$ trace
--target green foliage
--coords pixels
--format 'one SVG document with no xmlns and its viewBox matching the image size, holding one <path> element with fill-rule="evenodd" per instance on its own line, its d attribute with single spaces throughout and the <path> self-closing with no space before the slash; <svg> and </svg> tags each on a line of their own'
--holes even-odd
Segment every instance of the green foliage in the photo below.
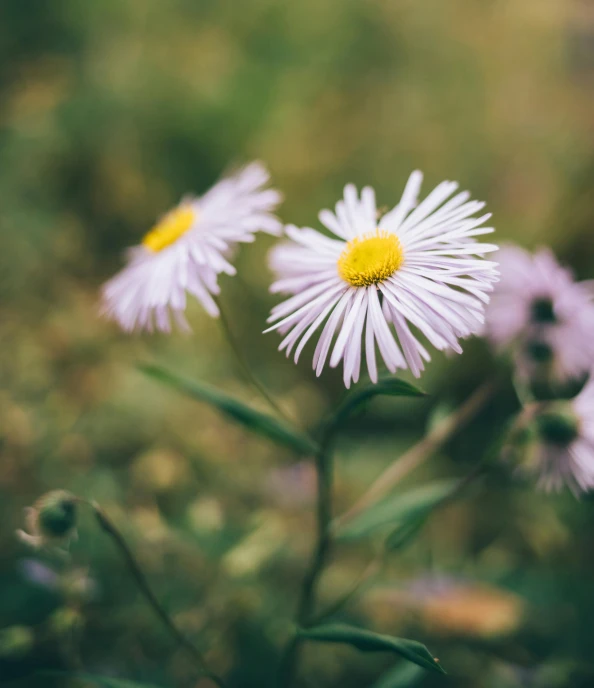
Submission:
<svg viewBox="0 0 594 688">
<path fill-rule="evenodd" d="M 424 645 L 416 641 L 379 634 L 344 624 L 329 624 L 299 631 L 300 636 L 311 641 L 326 643 L 348 644 L 363 652 L 392 652 L 425 669 L 445 674 L 445 671 Z"/>
<path fill-rule="evenodd" d="M 25 626 L 13 626 L 0 629 L 0 659 L 14 659 L 25 655 L 30 652 L 34 644 L 34 636 L 32 630 Z"/>
<path fill-rule="evenodd" d="M 417 537 L 425 524 L 428 514 L 426 513 L 398 526 L 388 535 L 384 543 L 385 548 L 387 552 L 392 552 L 401 551 Z"/>
<path fill-rule="evenodd" d="M 371 506 L 348 522 L 337 534 L 341 539 L 356 539 L 368 536 L 378 530 L 387 526 L 396 524 L 413 527 L 452 494 L 460 484 L 459 480 L 443 480 L 429 483 L 402 493 L 394 494 Z M 398 537 L 394 534 L 394 541 L 398 542 Z"/>
<path fill-rule="evenodd" d="M 298 453 L 306 455 L 316 453 L 317 447 L 313 441 L 289 427 L 283 422 L 253 409 L 242 402 L 205 383 L 196 382 L 170 372 L 158 365 L 139 365 L 140 370 L 150 377 L 196 400 L 209 404 L 228 417 L 241 424 L 251 432 L 264 436 L 276 443 L 284 445 Z"/>
</svg>

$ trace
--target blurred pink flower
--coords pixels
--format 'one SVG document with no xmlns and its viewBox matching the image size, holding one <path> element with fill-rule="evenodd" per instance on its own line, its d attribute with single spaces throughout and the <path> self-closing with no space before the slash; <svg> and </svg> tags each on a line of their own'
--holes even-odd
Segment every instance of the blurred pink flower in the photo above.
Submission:
<svg viewBox="0 0 594 688">
<path fill-rule="evenodd" d="M 576 494 L 594 489 L 594 380 L 590 380 L 577 397 L 569 402 L 555 402 L 545 405 L 541 411 L 537 411 L 534 417 L 538 438 L 536 442 L 529 445 L 520 464 L 520 471 L 536 476 L 538 487 L 546 491 L 559 491 L 566 485 Z"/>
<path fill-rule="evenodd" d="M 489 340 L 498 348 L 514 347 L 520 372 L 529 375 L 537 364 L 551 365 L 555 378 L 562 380 L 579 377 L 590 371 L 594 363 L 594 284 L 590 282 L 575 282 L 570 271 L 559 265 L 551 250 L 541 249 L 534 255 L 516 246 L 502 247 L 499 255 L 501 278 L 487 307 L 486 333 Z"/>
<path fill-rule="evenodd" d="M 453 576 L 426 573 L 398 590 L 391 586 L 375 588 L 367 597 L 367 605 L 376 623 L 391 633 L 394 629 L 394 618 L 405 617 L 407 611 L 432 633 L 440 635 L 491 638 L 506 636 L 518 630 L 525 615 L 526 605 L 523 599 L 507 590 L 492 585 Z"/>
<path fill-rule="evenodd" d="M 19 561 L 19 569 L 25 579 L 39 586 L 51 589 L 56 589 L 59 584 L 59 575 L 54 569 L 42 562 L 36 559 L 26 558 Z"/>
<path fill-rule="evenodd" d="M 268 475 L 265 484 L 267 493 L 279 504 L 290 507 L 300 507 L 310 504 L 314 501 L 316 490 L 316 470 L 310 462 L 302 461 L 290 466 L 283 467 L 272 470 Z"/>
</svg>

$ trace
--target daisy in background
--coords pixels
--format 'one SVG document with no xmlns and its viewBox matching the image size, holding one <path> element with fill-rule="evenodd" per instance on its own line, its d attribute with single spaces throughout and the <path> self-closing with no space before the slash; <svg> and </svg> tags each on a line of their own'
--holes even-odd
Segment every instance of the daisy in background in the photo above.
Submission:
<svg viewBox="0 0 594 688">
<path fill-rule="evenodd" d="M 566 485 L 576 494 L 594 489 L 594 381 L 591 380 L 573 400 L 533 404 L 527 407 L 518 422 L 518 426 L 512 433 L 506 452 L 507 458 L 515 460 L 519 471 L 536 478 L 538 487 L 546 491 L 559 491 Z"/>
<path fill-rule="evenodd" d="M 171 331 L 171 315 L 181 329 L 189 329 L 184 313 L 188 293 L 196 297 L 212 318 L 219 316 L 219 309 L 212 295 L 219 295 L 218 274 L 234 275 L 236 271 L 228 259 L 230 251 L 238 242 L 253 242 L 255 232 L 262 230 L 275 236 L 281 232 L 281 224 L 272 214 L 282 198 L 278 191 L 265 188 L 270 176 L 262 164 L 255 162 L 219 182 L 202 196 L 184 198 L 177 207 L 167 213 L 145 236 L 139 246 L 130 249 L 126 267 L 102 287 L 102 314 L 118 322 L 125 331 L 137 329 Z"/>
<path fill-rule="evenodd" d="M 277 279 L 271 287 L 271 292 L 293 295 L 273 309 L 269 322 L 285 336 L 280 346 L 289 356 L 294 349 L 296 362 L 309 339 L 320 329 L 313 362 L 316 374 L 320 375 L 328 358 L 331 368 L 343 361 L 345 386 L 359 380 L 363 351 L 371 381 L 378 380 L 377 349 L 388 370 L 408 367 L 417 378 L 431 357 L 411 325 L 437 349 L 461 352 L 459 339 L 476 333 L 482 327 L 484 306 L 497 278 L 496 263 L 484 259 L 485 254 L 497 249 L 495 245 L 476 242 L 475 236 L 492 232 L 493 228 L 481 226 L 491 215 L 474 216 L 485 204 L 470 200 L 469 192 L 462 192 L 450 198 L 458 186 L 455 182 L 442 182 L 418 205 L 422 174 L 417 171 L 411 174 L 399 204 L 379 219 L 373 188 L 365 187 L 359 197 L 354 186 L 348 184 L 334 212 L 323 210 L 318 217 L 333 236 L 329 237 L 312 228 L 285 227 L 289 242 L 278 245 L 272 252 L 270 262 Z"/>
<path fill-rule="evenodd" d="M 575 282 L 570 271 L 559 264 L 550 250 L 542 249 L 533 254 L 514 246 L 503 247 L 499 254 L 501 280 L 495 290 L 487 310 L 486 333 L 491 342 L 499 349 L 514 348 L 519 372 L 525 377 L 532 377 L 543 368 L 550 370 L 554 379 L 563 381 L 580 377 L 589 372 L 594 364 L 594 282 Z"/>
</svg>

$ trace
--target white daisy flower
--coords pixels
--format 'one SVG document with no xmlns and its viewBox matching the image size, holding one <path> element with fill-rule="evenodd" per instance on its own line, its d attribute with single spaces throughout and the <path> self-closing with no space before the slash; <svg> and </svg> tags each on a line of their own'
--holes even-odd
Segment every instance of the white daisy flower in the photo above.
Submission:
<svg viewBox="0 0 594 688">
<path fill-rule="evenodd" d="M 233 275 L 237 272 L 228 259 L 230 251 L 236 243 L 253 241 L 255 232 L 261 230 L 278 236 L 282 225 L 272 213 L 282 198 L 277 190 L 263 188 L 270 176 L 262 164 L 253 162 L 234 175 L 219 182 L 200 198 L 188 197 L 168 213 L 146 234 L 140 245 L 130 250 L 127 267 L 104 285 L 102 292 L 103 302 L 102 313 L 118 322 L 125 331 L 137 329 L 171 331 L 170 314 L 182 329 L 189 329 L 184 315 L 187 293 L 196 296 L 210 316 L 217 317 L 219 310 L 213 296 L 221 292 L 216 279 L 220 273 Z"/>
<path fill-rule="evenodd" d="M 359 379 L 364 339 L 367 368 L 372 382 L 378 379 L 376 347 L 390 372 L 407 367 L 418 377 L 431 357 L 410 326 L 424 335 L 436 349 L 462 351 L 458 339 L 476 333 L 482 325 L 484 305 L 497 278 L 496 263 L 485 260 L 484 254 L 498 249 L 494 245 L 477 243 L 473 237 L 494 231 L 481 226 L 490 215 L 474 216 L 485 204 L 469 200 L 469 192 L 462 192 L 447 200 L 457 188 L 456 182 L 442 182 L 417 206 L 422 174 L 417 171 L 410 176 L 400 202 L 395 208 L 379 218 L 373 188 L 365 187 L 359 199 L 354 185 L 347 185 L 334 213 L 323 209 L 318 218 L 334 236 L 330 238 L 313 229 L 288 226 L 285 233 L 292 241 L 278 246 L 271 253 L 271 265 L 278 277 L 270 291 L 294 295 L 273 309 L 269 322 L 286 336 L 280 346 L 289 356 L 294 348 L 296 362 L 305 345 L 318 329 L 322 329 L 314 354 L 314 368 L 319 376 L 329 355 L 331 368 L 343 361 L 345 386 Z"/>
<path fill-rule="evenodd" d="M 517 246 L 506 246 L 499 253 L 501 278 L 487 310 L 486 332 L 488 337 L 497 348 L 515 347 L 518 356 L 519 370 L 529 375 L 537 364 L 551 364 L 555 379 L 577 378 L 588 372 L 594 364 L 594 284 L 590 282 L 576 283 L 570 271 L 559 264 L 550 250 L 542 249 L 533 255 Z"/>
<path fill-rule="evenodd" d="M 525 473 L 536 477 L 538 487 L 546 491 L 559 491 L 566 485 L 576 494 L 594 489 L 594 380 L 591 380 L 571 402 L 554 402 L 528 407 L 525 413 L 528 419 L 528 441 L 516 441 L 509 451 L 519 453 L 519 470 Z"/>
</svg>

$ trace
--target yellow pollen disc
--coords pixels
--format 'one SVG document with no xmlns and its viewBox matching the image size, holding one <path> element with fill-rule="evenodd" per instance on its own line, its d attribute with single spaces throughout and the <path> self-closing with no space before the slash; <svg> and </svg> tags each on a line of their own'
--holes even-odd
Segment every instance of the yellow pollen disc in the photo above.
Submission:
<svg viewBox="0 0 594 688">
<path fill-rule="evenodd" d="M 357 287 L 368 286 L 382 282 L 395 273 L 403 263 L 404 257 L 402 246 L 397 236 L 378 229 L 373 233 L 357 237 L 348 242 L 338 261 L 338 271 L 341 278 L 350 284 Z"/>
<path fill-rule="evenodd" d="M 161 251 L 177 241 L 182 236 L 191 228 L 195 220 L 195 212 L 187 205 L 182 205 L 166 214 L 159 223 L 154 226 L 144 237 L 142 241 L 143 245 L 152 251 L 157 252 Z"/>
</svg>

